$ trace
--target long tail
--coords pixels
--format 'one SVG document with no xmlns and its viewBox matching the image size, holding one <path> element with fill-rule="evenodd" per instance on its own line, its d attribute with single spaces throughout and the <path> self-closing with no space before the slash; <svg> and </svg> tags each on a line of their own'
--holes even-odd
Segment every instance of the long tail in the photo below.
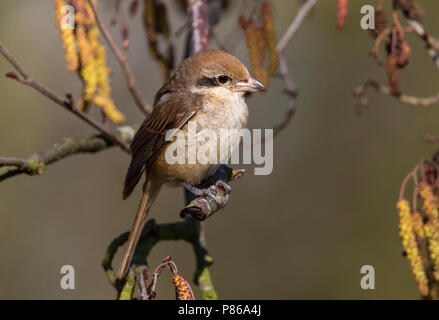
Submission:
<svg viewBox="0 0 439 320">
<path fill-rule="evenodd" d="M 131 261 L 142 231 L 145 224 L 146 223 L 149 210 L 155 197 L 158 192 L 158 188 L 152 187 L 150 182 L 146 181 L 143 192 L 136 215 L 135 219 L 132 226 L 129 237 L 126 244 L 120 265 L 117 274 L 117 279 L 123 279 L 126 275 L 130 266 Z"/>
</svg>

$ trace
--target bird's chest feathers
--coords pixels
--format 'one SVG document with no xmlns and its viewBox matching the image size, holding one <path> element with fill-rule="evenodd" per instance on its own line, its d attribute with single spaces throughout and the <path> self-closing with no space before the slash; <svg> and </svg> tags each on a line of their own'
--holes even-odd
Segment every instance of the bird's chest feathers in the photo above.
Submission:
<svg viewBox="0 0 439 320">
<path fill-rule="evenodd" d="M 197 122 L 197 126 L 201 129 L 209 129 L 213 130 L 224 129 L 243 129 L 246 125 L 248 117 L 248 107 L 242 94 L 237 92 L 231 92 L 225 88 L 219 87 L 214 89 L 209 90 L 209 93 L 204 94 L 203 98 L 202 107 L 196 118 Z"/>
</svg>

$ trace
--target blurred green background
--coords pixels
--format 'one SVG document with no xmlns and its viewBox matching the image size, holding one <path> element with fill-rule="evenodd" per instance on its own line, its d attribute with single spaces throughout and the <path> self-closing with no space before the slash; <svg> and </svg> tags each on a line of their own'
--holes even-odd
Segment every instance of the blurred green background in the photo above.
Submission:
<svg viewBox="0 0 439 320">
<path fill-rule="evenodd" d="M 244 178 L 234 183 L 230 205 L 206 222 L 208 247 L 215 261 L 210 273 L 221 299 L 415 299 L 419 297 L 407 261 L 402 256 L 395 205 L 402 178 L 421 157 L 430 158 L 438 146 L 423 142 L 420 137 L 425 133 L 438 133 L 438 107 L 416 109 L 371 91 L 369 96 L 372 108 L 360 118 L 354 112 L 353 89 L 371 76 L 385 82 L 385 74 L 368 55 L 372 40 L 368 33 L 360 28 L 360 7 L 377 1 L 351 1 L 345 30 L 340 32 L 335 29 L 335 1 L 324 0 L 319 3 L 302 26 L 287 51 L 288 61 L 299 91 L 298 112 L 288 128 L 277 137 L 274 147 L 274 172 L 268 176 L 254 176 L 251 169 Z M 130 157 L 115 148 L 95 155 L 74 156 L 50 166 L 44 175 L 38 177 L 18 176 L 0 183 L 0 299 L 114 299 L 115 291 L 108 283 L 100 264 L 106 247 L 111 240 L 131 226 L 139 197 L 139 190 L 125 202 L 121 200 L 122 182 Z M 33 76 L 61 94 L 68 91 L 78 94 L 81 87 L 77 78 L 66 71 L 59 33 L 54 24 L 53 1 L 0 1 L 0 39 Z M 61 138 L 79 136 L 95 132 L 91 128 L 35 91 L 5 77 L 0 77 L 0 156 L 25 156 L 50 146 Z M 412 34 L 408 38 L 413 51 L 411 64 L 400 74 L 402 90 L 407 93 L 429 96 L 437 92 L 439 75 L 420 40 Z M 160 85 L 160 73 L 148 53 L 142 24 L 138 16 L 130 22 L 131 45 L 128 58 L 144 96 L 151 102 Z M 249 100 L 251 128 L 271 127 L 283 116 L 288 98 L 280 93 L 284 86 L 282 80 L 274 79 L 268 95 L 254 96 Z M 186 279 L 192 279 L 195 261 L 191 247 L 184 242 L 162 242 L 153 251 L 149 259 L 150 266 L 155 266 L 167 255 L 172 255 Z M 112 54 L 108 52 L 112 74 L 113 99 L 126 116 L 128 124 L 139 124 L 143 119 L 129 94 L 120 68 Z M 234 46 L 232 52 L 249 65 L 242 31 L 238 26 L 239 3 L 233 0 L 233 6 L 216 29 L 218 36 Z M 182 189 L 163 189 L 150 214 L 159 222 L 177 221 L 183 202 Z M 274 0 L 277 32 L 282 35 L 297 12 L 300 1 Z M 425 27 L 433 35 L 439 36 L 438 1 L 418 1 L 426 10 Z M 76 290 L 62 290 L 59 285 L 61 265 L 72 264 L 76 271 Z M 375 267 L 376 289 L 365 291 L 360 288 L 360 268 L 366 263 Z M 187 22 L 186 16 L 178 11 L 174 0 L 169 2 L 171 24 L 174 32 Z M 159 279 L 158 298 L 174 298 L 171 277 L 165 274 Z M 108 25 L 112 13 L 114 1 L 101 1 L 101 10 Z M 178 58 L 182 56 L 184 36 L 174 36 Z M 0 74 L 11 71 L 12 67 L 0 58 Z M 120 45 L 119 30 L 114 26 L 111 30 Z"/>
</svg>

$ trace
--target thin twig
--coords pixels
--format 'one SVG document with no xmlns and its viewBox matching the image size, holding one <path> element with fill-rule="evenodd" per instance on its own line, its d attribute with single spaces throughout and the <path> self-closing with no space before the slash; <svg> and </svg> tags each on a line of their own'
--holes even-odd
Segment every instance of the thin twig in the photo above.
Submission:
<svg viewBox="0 0 439 320">
<path fill-rule="evenodd" d="M 412 196 L 412 211 L 415 212 L 417 211 L 417 197 L 419 190 L 418 182 L 417 169 L 415 171 L 415 168 L 412 172 L 413 181 L 414 185 Z"/>
<path fill-rule="evenodd" d="M 392 32 L 392 28 L 388 27 L 383 30 L 376 38 L 373 46 L 369 52 L 370 56 L 374 57 L 378 64 L 378 65 L 382 66 L 383 62 L 381 57 L 380 50 L 381 44 L 386 37 Z M 414 31 L 413 27 L 408 26 L 403 28 L 404 32 L 406 33 Z"/>
<path fill-rule="evenodd" d="M 407 19 L 408 23 L 417 34 L 425 43 L 427 47 L 428 51 L 434 62 L 437 68 L 439 68 L 439 42 L 435 39 L 434 39 L 428 34 L 420 23 L 414 20 Z"/>
<path fill-rule="evenodd" d="M 148 114 L 152 111 L 152 107 L 144 100 L 140 93 L 138 89 L 133 75 L 127 62 L 126 57 L 118 47 L 103 22 L 93 1 L 89 0 L 88 1 L 92 9 L 98 26 L 104 37 L 108 43 L 111 49 L 115 55 L 118 61 L 121 66 L 126 78 L 128 85 L 128 87 L 136 103 L 139 108 L 144 114 Z"/>
<path fill-rule="evenodd" d="M 47 166 L 53 163 L 75 154 L 86 153 L 95 153 L 111 147 L 115 145 L 113 141 L 101 134 L 77 138 L 65 138 L 51 147 L 41 152 L 33 154 L 24 159 L 22 158 L 4 158 L 0 157 L 0 181 L 21 174 L 36 175 L 40 175 L 44 173 Z M 125 143 L 130 143 L 135 133 L 135 129 L 127 126 L 118 128 L 117 131 L 121 140 Z"/>
<path fill-rule="evenodd" d="M 296 111 L 296 99 L 297 93 L 296 88 L 289 71 L 288 64 L 285 53 L 286 48 L 292 39 L 306 17 L 317 2 L 319 0 L 308 0 L 300 9 L 287 31 L 277 45 L 276 50 L 278 54 L 279 60 L 280 74 L 284 80 L 286 86 L 285 93 L 290 96 L 287 110 L 282 120 L 273 128 L 273 137 L 277 136 L 290 122 Z"/>
<path fill-rule="evenodd" d="M 170 260 L 170 257 L 168 257 L 158 266 L 157 266 L 153 273 L 152 280 L 152 281 L 147 291 L 148 291 L 149 295 L 148 299 L 151 300 L 155 298 L 156 294 L 156 287 L 158 279 L 158 278 L 166 266 L 167 267 L 168 267 L 174 275 L 176 275 L 178 270 L 177 267 L 174 262 Z"/>
<path fill-rule="evenodd" d="M 404 198 L 404 194 L 405 192 L 406 186 L 409 180 L 415 176 L 417 171 L 419 167 L 417 164 L 410 173 L 407 174 L 404 178 L 401 185 L 398 199 L 400 200 Z"/>
<path fill-rule="evenodd" d="M 7 166 L 14 166 L 18 168 L 22 168 L 26 166 L 27 166 L 28 163 L 29 162 L 24 159 L 18 158 L 11 158 L 13 157 L 8 158 L 0 157 L 0 167 Z"/>
<path fill-rule="evenodd" d="M 370 79 L 354 90 L 354 97 L 358 98 L 357 107 L 358 105 L 357 112 L 361 114 L 362 108 L 369 108 L 367 93 L 370 87 L 383 94 L 392 96 L 403 103 L 418 107 L 428 107 L 434 105 L 439 104 L 439 93 L 430 97 L 420 97 L 404 94 L 392 95 L 392 90 L 387 86 L 379 84 L 375 79 Z M 439 45 L 438 41 L 429 35 L 421 24 L 415 20 L 407 19 L 409 26 L 404 28 L 402 28 L 397 19 L 397 15 L 396 11 L 393 11 L 393 15 L 394 23 L 401 33 L 414 31 L 425 43 L 426 47 L 436 66 L 439 68 Z M 392 29 L 388 28 L 383 30 L 376 40 L 370 54 L 375 57 L 379 64 L 381 62 L 379 51 L 379 46 L 384 37 L 390 33 Z M 436 139 L 433 135 L 425 135 L 424 139 L 433 143 Z M 396 44 L 395 42 L 397 37 L 393 37 L 394 42 L 392 46 L 393 48 Z"/>
<path fill-rule="evenodd" d="M 0 45 L 0 52 L 8 61 L 20 74 L 22 78 L 14 73 L 8 73 L 7 76 L 23 84 L 33 88 L 57 104 L 74 114 L 99 131 L 107 136 L 117 144 L 124 150 L 129 153 L 129 146 L 123 141 L 112 131 L 98 122 L 87 114 L 75 107 L 73 103 L 67 99 L 67 100 L 59 96 L 41 83 L 31 77 L 29 73 L 24 68 L 12 55 L 4 46 L 1 42 Z"/>
<path fill-rule="evenodd" d="M 110 25 L 112 26 L 118 23 L 119 25 L 120 30 L 123 42 L 123 46 L 124 56 L 126 56 L 128 50 L 129 44 L 129 28 L 127 23 L 126 23 L 122 8 L 121 9 L 122 0 L 117 0 L 115 6 L 115 11 L 111 20 Z"/>
<path fill-rule="evenodd" d="M 434 96 L 430 97 L 419 97 L 403 94 L 396 97 L 392 95 L 389 87 L 384 85 L 379 84 L 375 79 L 370 79 L 362 85 L 358 87 L 354 90 L 354 95 L 358 100 L 359 107 L 368 108 L 367 92 L 370 87 L 381 93 L 387 95 L 391 96 L 397 99 L 401 102 L 417 107 L 428 107 L 439 103 L 439 93 Z"/>
<path fill-rule="evenodd" d="M 149 296 L 147 288 L 148 272 L 148 268 L 145 266 L 141 266 L 139 272 L 137 272 L 137 282 L 139 289 L 139 296 L 141 300 L 148 300 Z"/>
<path fill-rule="evenodd" d="M 207 16 L 207 9 L 206 4 L 204 0 L 188 0 L 188 8 L 191 18 L 192 42 L 192 49 L 193 53 L 203 50 L 209 49 L 209 28 Z"/>
<path fill-rule="evenodd" d="M 277 46 L 277 50 L 280 51 L 284 51 L 287 46 L 294 36 L 296 32 L 299 28 L 313 7 L 319 1 L 317 0 L 308 0 L 300 9 L 295 18 L 282 38 L 279 42 Z"/>
</svg>

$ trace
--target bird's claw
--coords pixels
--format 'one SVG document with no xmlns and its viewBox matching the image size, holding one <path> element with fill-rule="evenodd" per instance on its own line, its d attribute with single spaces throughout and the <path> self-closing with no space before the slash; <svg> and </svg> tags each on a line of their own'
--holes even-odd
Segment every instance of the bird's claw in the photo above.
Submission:
<svg viewBox="0 0 439 320">
<path fill-rule="evenodd" d="M 229 193 L 230 193 L 232 189 L 228 184 L 221 180 L 218 180 L 215 184 L 208 187 L 209 188 L 202 189 L 195 187 L 190 184 L 185 182 L 181 182 L 184 188 L 185 188 L 192 193 L 197 196 L 207 196 L 214 200 L 218 207 L 220 207 L 224 206 L 224 203 L 227 203 L 229 199 Z M 225 196 L 225 201 L 221 201 L 221 199 L 216 195 L 217 191 L 217 188 L 222 188 L 226 191 L 224 192 Z"/>
<path fill-rule="evenodd" d="M 226 192 L 226 194 L 230 193 L 232 189 L 230 185 L 225 182 L 221 180 L 218 180 L 215 185 L 215 186 L 222 187 Z"/>
<path fill-rule="evenodd" d="M 221 202 L 221 200 L 216 196 L 215 191 L 216 191 L 216 187 L 215 185 L 211 185 L 211 186 L 203 191 L 203 195 L 207 196 L 213 199 L 218 206 L 220 206 Z"/>
</svg>

